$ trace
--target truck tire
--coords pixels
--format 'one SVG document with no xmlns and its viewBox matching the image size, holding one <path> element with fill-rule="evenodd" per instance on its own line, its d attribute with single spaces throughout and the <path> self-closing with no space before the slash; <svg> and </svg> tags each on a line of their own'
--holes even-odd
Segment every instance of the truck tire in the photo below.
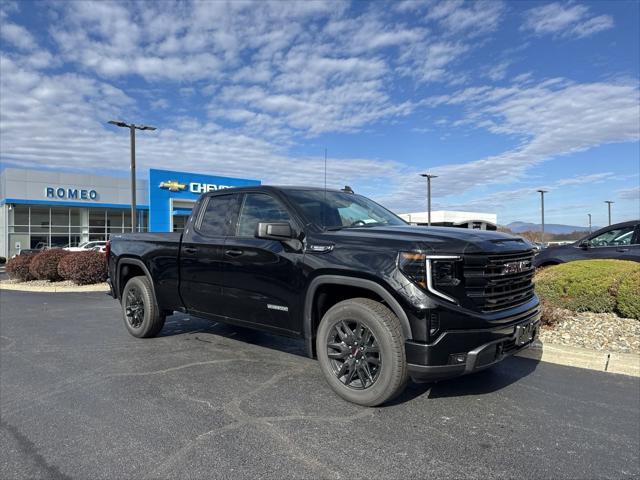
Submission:
<svg viewBox="0 0 640 480">
<path fill-rule="evenodd" d="M 318 328 L 316 338 L 316 351 L 321 370 L 332 389 L 345 400 L 364 406 L 376 406 L 391 400 L 403 390 L 408 380 L 408 374 L 403 335 L 399 319 L 383 304 L 375 300 L 364 298 L 355 298 L 340 302 L 329 309 L 323 317 Z"/>
<path fill-rule="evenodd" d="M 129 279 L 124 288 L 121 301 L 125 326 L 131 335 L 140 338 L 148 338 L 156 336 L 163 328 L 165 321 L 165 316 L 160 310 L 155 299 L 150 281 L 146 276 L 137 276 Z"/>
</svg>

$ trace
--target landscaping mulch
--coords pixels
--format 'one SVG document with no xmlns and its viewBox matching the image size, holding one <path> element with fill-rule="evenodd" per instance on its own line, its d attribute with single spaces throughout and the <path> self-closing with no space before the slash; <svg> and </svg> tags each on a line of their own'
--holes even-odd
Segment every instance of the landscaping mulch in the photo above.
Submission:
<svg viewBox="0 0 640 480">
<path fill-rule="evenodd" d="M 608 313 L 576 312 L 568 310 L 559 310 L 562 319 L 552 326 L 544 325 L 540 333 L 540 341 L 569 346 L 580 347 L 599 351 L 629 353 L 640 353 L 640 321 L 635 319 L 620 318 L 614 314 Z"/>
</svg>

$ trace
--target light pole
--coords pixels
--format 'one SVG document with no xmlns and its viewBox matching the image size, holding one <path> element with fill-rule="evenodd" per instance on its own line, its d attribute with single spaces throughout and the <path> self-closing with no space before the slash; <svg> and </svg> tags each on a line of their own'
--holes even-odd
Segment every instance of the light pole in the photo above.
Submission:
<svg viewBox="0 0 640 480">
<path fill-rule="evenodd" d="M 130 144 L 131 158 L 130 162 L 131 178 L 131 212 L 132 232 L 135 232 L 137 228 L 137 216 L 136 193 L 136 183 L 135 160 L 135 130 L 148 130 L 152 131 L 157 129 L 154 127 L 142 125 L 128 124 L 122 121 L 112 121 L 107 122 L 110 124 L 124 128 L 129 128 L 130 132 Z"/>
<path fill-rule="evenodd" d="M 588 215 L 589 223 L 589 233 L 592 233 L 592 216 L 589 212 L 587 215 Z"/>
<path fill-rule="evenodd" d="M 536 191 L 539 192 L 541 196 L 541 242 L 544 246 L 545 227 L 544 208 L 544 194 L 549 192 L 541 189 Z"/>
<path fill-rule="evenodd" d="M 613 201 L 606 201 L 604 202 L 608 204 L 608 224 L 610 227 L 611 223 L 611 204 L 616 203 Z"/>
<path fill-rule="evenodd" d="M 427 190 L 428 212 L 428 226 L 431 226 L 431 179 L 433 178 L 437 178 L 437 175 L 427 174 L 429 173 L 422 173 L 424 174 L 420 174 L 420 176 L 427 178 Z"/>
</svg>

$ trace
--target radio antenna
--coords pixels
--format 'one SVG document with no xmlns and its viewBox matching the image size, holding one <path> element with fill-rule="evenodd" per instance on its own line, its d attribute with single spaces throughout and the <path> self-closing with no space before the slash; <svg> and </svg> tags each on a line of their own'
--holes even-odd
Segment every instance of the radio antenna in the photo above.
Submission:
<svg viewBox="0 0 640 480">
<path fill-rule="evenodd" d="M 326 199 L 327 180 L 327 149 L 325 146 L 324 153 L 324 183 L 325 197 Z"/>
<path fill-rule="evenodd" d="M 327 227 L 326 226 L 325 212 L 326 208 L 326 204 L 327 182 L 327 149 L 325 146 L 324 153 L 324 200 L 323 204 L 322 211 L 323 226 Z"/>
</svg>

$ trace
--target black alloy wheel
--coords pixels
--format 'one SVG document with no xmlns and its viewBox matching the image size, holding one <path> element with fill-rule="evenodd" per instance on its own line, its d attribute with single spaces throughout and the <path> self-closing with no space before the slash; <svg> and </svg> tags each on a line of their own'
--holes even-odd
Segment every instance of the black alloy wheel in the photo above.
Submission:
<svg viewBox="0 0 640 480">
<path fill-rule="evenodd" d="M 361 322 L 356 320 L 342 320 L 333 325 L 329 333 L 326 344 L 327 352 L 333 372 L 340 381 L 347 387 L 360 390 L 370 388 L 377 380 L 382 367 L 382 360 L 377 342 L 371 330 Z"/>
<path fill-rule="evenodd" d="M 150 281 L 146 276 L 136 276 L 128 280 L 122 292 L 121 299 L 124 324 L 131 335 L 140 338 L 147 338 L 156 336 L 162 329 L 165 321 L 166 315 L 159 307 L 155 298 L 153 286 Z"/>
<path fill-rule="evenodd" d="M 141 327 L 144 320 L 144 315 L 145 311 L 144 302 L 141 291 L 137 286 L 133 285 L 127 292 L 125 300 L 125 314 L 128 324 L 134 329 L 138 329 Z"/>
</svg>

